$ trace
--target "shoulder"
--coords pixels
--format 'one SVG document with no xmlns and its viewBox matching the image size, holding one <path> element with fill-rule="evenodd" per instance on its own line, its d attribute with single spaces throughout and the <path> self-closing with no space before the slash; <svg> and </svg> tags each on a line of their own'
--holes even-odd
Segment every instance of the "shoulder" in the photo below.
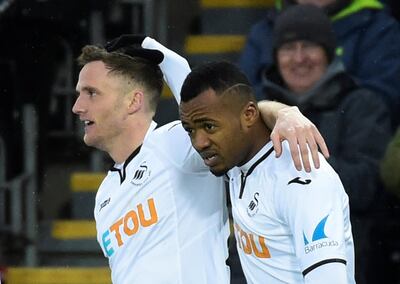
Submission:
<svg viewBox="0 0 400 284">
<path fill-rule="evenodd" d="M 309 189 L 315 188 L 318 189 L 322 183 L 326 189 L 330 183 L 340 187 L 341 187 L 341 183 L 337 173 L 335 171 L 329 164 L 323 156 L 323 155 L 319 153 L 320 165 L 319 169 L 314 168 L 308 173 L 303 170 L 299 171 L 295 168 L 291 155 L 289 145 L 287 141 L 282 142 L 283 149 L 281 158 L 275 159 L 272 173 L 274 173 L 276 182 L 280 184 L 280 188 L 305 187 Z M 310 156 L 310 161 L 312 161 L 311 154 Z M 281 190 L 281 192 L 285 192 L 285 190 Z"/>
<path fill-rule="evenodd" d="M 354 28 L 362 29 L 362 32 L 370 32 L 375 30 L 377 32 L 381 32 L 386 30 L 389 28 L 394 28 L 397 32 L 399 28 L 399 23 L 390 15 L 386 11 L 377 9 L 364 9 L 352 14 L 348 15 L 348 16 L 338 20 L 333 23 L 334 27 L 340 27 L 340 29 L 347 30 Z M 371 36 L 367 33 L 366 36 L 369 37 Z"/>
<path fill-rule="evenodd" d="M 273 25 L 275 19 L 277 15 L 277 13 L 275 9 L 268 9 L 264 17 L 253 25 L 252 24 L 250 33 L 258 36 L 262 35 L 267 32 L 268 33 L 272 33 Z"/>
<path fill-rule="evenodd" d="M 157 128 L 146 136 L 143 146 L 150 149 L 154 152 L 172 157 L 179 155 L 180 152 L 190 150 L 191 144 L 188 136 L 184 130 L 182 126 L 180 121 L 174 121 Z"/>
<path fill-rule="evenodd" d="M 148 148 L 161 158 L 170 163 L 176 168 L 185 172 L 208 172 L 208 170 L 200 156 L 193 148 L 189 137 L 182 125 L 180 121 L 173 121 L 154 130 L 145 140 L 145 147 Z"/>
<path fill-rule="evenodd" d="M 400 27 L 398 22 L 384 11 L 373 9 L 364 9 L 355 13 L 334 21 L 333 26 L 339 42 L 350 44 L 364 44 L 373 43 L 375 48 L 378 46 L 386 45 L 389 38 L 396 43 L 400 41 Z M 369 52 L 374 51 L 372 48 Z"/>
<path fill-rule="evenodd" d="M 362 87 L 357 87 L 346 94 L 343 98 L 341 105 L 348 110 L 356 111 L 354 112 L 359 113 L 364 113 L 368 116 L 374 116 L 374 114 L 385 113 L 389 116 L 389 111 L 386 104 L 384 100 L 384 96 L 373 91 Z"/>
<path fill-rule="evenodd" d="M 312 171 L 308 173 L 303 170 L 299 171 L 295 168 L 292 160 L 288 144 L 285 140 L 282 144 L 283 148 L 282 156 L 276 159 L 273 155 L 263 163 L 259 171 L 257 170 L 258 186 L 264 190 L 273 201 L 272 205 L 276 213 L 282 220 L 291 224 L 301 216 L 309 216 L 319 210 L 325 212 L 331 209 L 340 210 L 348 204 L 348 197 L 344 189 L 341 181 L 338 175 L 320 153 L 320 169 L 312 168 Z"/>
<path fill-rule="evenodd" d="M 373 102 L 376 101 L 383 101 L 381 97 L 383 97 L 382 96 L 371 90 L 364 87 L 362 87 L 358 85 L 357 85 L 352 89 L 348 90 L 346 95 L 342 97 L 347 101 L 358 102 L 356 101 L 361 102 L 368 101 L 372 100 Z"/>
<path fill-rule="evenodd" d="M 378 24 L 386 26 L 397 26 L 398 28 L 399 24 L 398 21 L 393 17 L 386 11 L 382 9 L 366 9 L 362 11 L 361 10 L 361 15 L 368 18 L 370 24 L 373 25 L 378 25 Z"/>
<path fill-rule="evenodd" d="M 256 23 L 251 27 L 251 31 L 254 33 L 259 33 L 265 31 L 272 30 L 272 23 L 265 17 Z"/>
<path fill-rule="evenodd" d="M 177 120 L 166 124 L 162 126 L 157 128 L 146 137 L 145 143 L 154 147 L 163 149 L 164 148 L 172 145 L 178 145 L 183 143 L 187 144 L 189 141 L 188 136 L 184 130 L 180 121 Z"/>
<path fill-rule="evenodd" d="M 155 129 L 153 134 L 160 135 L 167 133 L 175 133 L 179 131 L 185 132 L 184 131 L 181 121 L 179 120 L 175 120 Z M 169 135 L 171 134 L 166 134 Z"/>
</svg>

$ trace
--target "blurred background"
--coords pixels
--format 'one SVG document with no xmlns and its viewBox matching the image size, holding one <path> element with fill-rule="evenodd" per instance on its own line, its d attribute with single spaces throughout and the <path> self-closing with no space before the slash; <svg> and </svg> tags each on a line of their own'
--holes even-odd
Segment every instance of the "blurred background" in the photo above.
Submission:
<svg viewBox="0 0 400 284">
<path fill-rule="evenodd" d="M 245 43 L 247 34 L 251 26 L 263 17 L 266 9 L 275 5 L 273 0 L 118 0 L 111 1 L 100 0 L 0 0 L 0 7 L 0 267 L 1 283 L 37 283 L 110 283 L 108 265 L 97 244 L 93 213 L 95 192 L 111 161 L 101 153 L 85 146 L 82 140 L 82 129 L 71 111 L 75 96 L 75 85 L 79 70 L 74 62 L 84 44 L 101 44 L 123 33 L 140 33 L 149 35 L 186 57 L 192 66 L 214 59 L 224 59 L 236 62 Z M 177 107 L 169 91 L 166 87 L 155 120 L 161 124 L 178 118 Z M 397 275 L 400 261 L 400 241 L 387 249 L 386 265 Z M 236 257 L 231 258 L 233 283 L 244 283 Z M 395 16 L 399 14 L 398 1 L 393 1 L 387 10 Z"/>
</svg>

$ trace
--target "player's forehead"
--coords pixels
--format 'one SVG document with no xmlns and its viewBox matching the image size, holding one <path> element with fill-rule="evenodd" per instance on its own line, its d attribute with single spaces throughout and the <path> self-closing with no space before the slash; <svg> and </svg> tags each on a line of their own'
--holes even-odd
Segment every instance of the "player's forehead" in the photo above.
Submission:
<svg viewBox="0 0 400 284">
<path fill-rule="evenodd" d="M 93 61 L 88 63 L 83 66 L 79 74 L 78 81 L 76 85 L 76 92 L 84 89 L 93 88 L 101 89 L 104 88 L 108 89 L 111 88 L 119 88 L 123 86 L 124 81 L 122 77 L 117 74 L 113 74 L 105 64 L 105 63 L 99 60 L 100 61 Z"/>
<path fill-rule="evenodd" d="M 92 85 L 103 80 L 107 74 L 107 71 L 103 62 L 99 61 L 94 61 L 86 64 L 82 67 L 79 73 L 77 85 L 77 89 L 78 89 L 87 85 Z"/>
<path fill-rule="evenodd" d="M 216 95 L 215 91 L 211 89 L 207 89 L 195 97 L 188 101 L 180 103 L 180 116 L 183 123 L 193 123 L 200 120 L 216 120 L 220 117 L 223 104 L 223 100 L 218 96 Z"/>
<path fill-rule="evenodd" d="M 79 78 L 85 78 L 89 77 L 100 76 L 102 77 L 107 75 L 109 71 L 106 66 L 104 62 L 100 60 L 96 60 L 87 63 L 82 67 L 79 73 Z"/>
</svg>

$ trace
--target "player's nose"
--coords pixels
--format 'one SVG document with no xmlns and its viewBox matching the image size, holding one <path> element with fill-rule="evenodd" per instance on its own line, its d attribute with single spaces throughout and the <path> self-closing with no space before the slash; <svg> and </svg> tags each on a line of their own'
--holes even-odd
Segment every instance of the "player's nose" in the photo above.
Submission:
<svg viewBox="0 0 400 284">
<path fill-rule="evenodd" d="M 77 97 L 74 104 L 72 108 L 72 112 L 75 114 L 79 114 L 84 112 L 84 109 L 82 101 L 80 96 L 77 96 Z"/>
<path fill-rule="evenodd" d="M 201 151 L 209 147 L 211 143 L 209 137 L 204 133 L 201 132 L 203 131 L 198 131 L 195 135 L 192 140 L 193 147 L 198 151 Z"/>
</svg>

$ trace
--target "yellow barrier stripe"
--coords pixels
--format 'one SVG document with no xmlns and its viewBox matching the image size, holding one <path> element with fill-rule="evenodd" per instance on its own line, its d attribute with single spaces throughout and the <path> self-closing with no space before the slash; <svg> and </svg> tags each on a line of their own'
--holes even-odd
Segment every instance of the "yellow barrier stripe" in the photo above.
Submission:
<svg viewBox="0 0 400 284">
<path fill-rule="evenodd" d="M 201 0 L 201 7 L 204 8 L 260 8 L 273 7 L 275 4 L 275 0 Z"/>
<path fill-rule="evenodd" d="M 111 284 L 110 272 L 109 268 L 105 267 L 83 268 L 82 267 L 76 268 L 56 268 L 50 267 L 34 268 L 12 267 L 7 269 L 5 275 L 7 283 L 12 284 Z"/>
<path fill-rule="evenodd" d="M 64 240 L 90 239 L 96 238 L 96 229 L 95 222 L 90 220 L 58 220 L 53 222 L 52 227 L 52 237 L 57 239 Z"/>
<path fill-rule="evenodd" d="M 187 36 L 185 43 L 185 52 L 188 54 L 208 54 L 225 53 L 229 53 L 240 52 L 244 46 L 246 38 L 242 35 L 198 35 L 194 36 Z"/>
<path fill-rule="evenodd" d="M 93 173 L 89 173 L 82 172 L 78 173 L 75 173 L 71 175 L 70 183 L 72 191 L 77 192 L 97 191 L 97 190 L 105 176 L 105 173 L 99 173 L 101 172 Z"/>
</svg>

